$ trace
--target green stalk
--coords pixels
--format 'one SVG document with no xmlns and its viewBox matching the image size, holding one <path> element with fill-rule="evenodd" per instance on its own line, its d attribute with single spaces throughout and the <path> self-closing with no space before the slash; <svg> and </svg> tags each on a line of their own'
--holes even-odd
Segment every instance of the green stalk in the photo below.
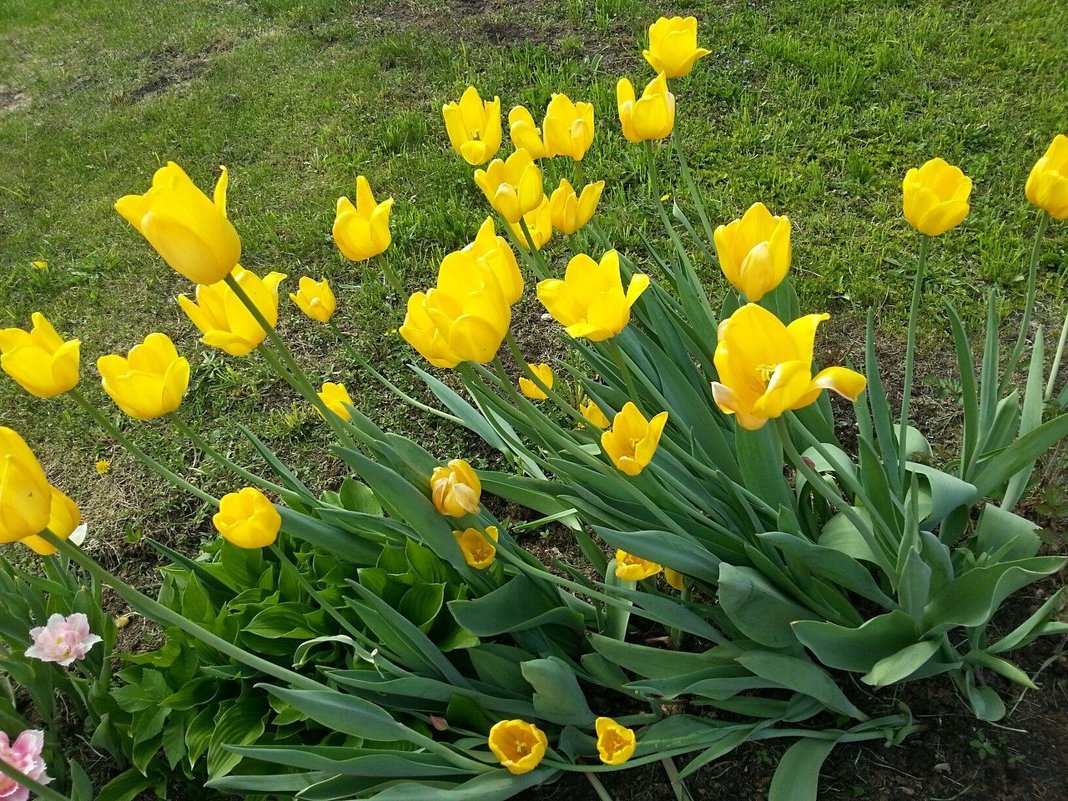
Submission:
<svg viewBox="0 0 1068 801">
<path fill-rule="evenodd" d="M 90 417 L 116 441 L 153 472 L 168 482 L 190 493 L 205 502 L 218 506 L 218 499 L 197 487 L 151 457 L 127 437 L 98 409 L 92 405 L 76 387 L 67 393 L 88 413 Z"/>
<path fill-rule="evenodd" d="M 538 375 L 531 370 L 529 364 L 524 357 L 511 331 L 507 330 L 505 340 L 512 356 L 520 370 L 524 373 L 525 377 L 532 381 L 551 400 L 563 411 L 578 423 L 585 423 L 585 417 L 544 383 Z"/>
<path fill-rule="evenodd" d="M 167 417 L 177 430 L 189 439 L 203 453 L 251 484 L 283 496 L 287 493 L 286 489 L 245 469 L 231 460 L 212 446 L 175 413 L 169 413 Z"/>
<path fill-rule="evenodd" d="M 1068 313 L 1066 313 L 1059 338 L 1044 395 L 1044 401 L 1049 402 L 1052 398 L 1062 359 L 1068 340 Z"/>
<path fill-rule="evenodd" d="M 611 354 L 612 358 L 624 381 L 628 394 L 640 411 L 641 409 L 641 403 L 635 386 L 634 379 L 626 363 L 622 349 L 614 337 L 607 339 L 607 347 Z"/>
<path fill-rule="evenodd" d="M 547 267 L 540 252 L 534 245 L 534 240 L 524 217 L 520 217 L 519 225 L 528 246 L 527 251 L 530 253 L 532 262 L 536 265 L 535 273 L 539 279 L 545 279 L 548 275 Z"/>
<path fill-rule="evenodd" d="M 677 801 L 693 801 L 684 782 L 679 780 L 678 775 L 678 771 L 671 757 L 666 755 L 661 761 L 670 784 L 675 793 Z"/>
<path fill-rule="evenodd" d="M 68 797 L 31 778 L 0 758 L 0 774 L 6 775 L 31 791 L 42 799 L 49 799 L 49 801 L 70 801 Z"/>
<path fill-rule="evenodd" d="M 574 160 L 574 174 L 575 188 L 576 192 L 580 192 L 584 185 L 584 173 L 583 162 L 580 160 Z"/>
<path fill-rule="evenodd" d="M 383 255 L 379 255 L 370 263 L 380 268 L 388 283 L 397 294 L 402 301 L 406 298 L 407 294 L 405 289 L 398 275 Z"/>
<path fill-rule="evenodd" d="M 673 130 L 670 140 L 678 160 L 682 177 L 697 211 L 700 220 L 710 243 L 714 243 L 714 231 L 708 218 L 704 203 L 690 171 L 682 150 L 679 140 Z"/>
<path fill-rule="evenodd" d="M 1039 209 L 1039 218 L 1031 253 L 1029 265 L 1026 297 L 1024 310 L 1016 342 L 1007 360 L 998 390 L 999 395 L 1005 392 L 1022 355 L 1029 331 L 1028 331 L 1034 307 L 1036 291 L 1037 267 L 1041 252 L 1041 247 L 1050 217 L 1045 211 Z"/>
<path fill-rule="evenodd" d="M 904 382 L 902 394 L 898 442 L 898 470 L 899 486 L 904 486 L 907 456 L 905 443 L 907 432 L 909 407 L 911 398 L 915 360 L 916 332 L 923 282 L 925 275 L 930 237 L 921 234 L 918 260 L 911 302 L 907 335 Z"/>
</svg>

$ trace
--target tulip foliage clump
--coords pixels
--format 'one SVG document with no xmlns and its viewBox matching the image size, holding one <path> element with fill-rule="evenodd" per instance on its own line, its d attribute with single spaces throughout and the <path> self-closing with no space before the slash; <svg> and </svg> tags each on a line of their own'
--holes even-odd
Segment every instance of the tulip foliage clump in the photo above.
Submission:
<svg viewBox="0 0 1068 801">
<path fill-rule="evenodd" d="M 438 406 L 411 399 L 342 337 L 358 381 L 380 381 L 402 401 L 480 438 L 509 470 L 478 470 L 461 454 L 432 454 L 410 439 L 384 431 L 360 411 L 343 383 L 313 381 L 278 332 L 280 272 L 260 277 L 238 265 L 242 245 L 226 214 L 226 171 L 209 200 L 175 163 L 158 170 L 148 193 L 122 198 L 115 206 L 171 267 L 198 284 L 179 304 L 208 347 L 266 360 L 330 429 L 351 475 L 337 491 L 311 488 L 246 428 L 268 471 L 235 463 L 180 416 L 191 367 L 166 335 L 152 332 L 128 353 L 97 361 L 106 396 L 135 421 L 162 418 L 234 476 L 235 490 L 218 499 L 145 451 L 79 388 L 79 347 L 35 313 L 33 331 L 0 330 L 3 369 L 32 395 L 79 406 L 156 473 L 210 506 L 220 541 L 199 561 L 158 546 L 173 562 L 159 599 L 150 599 L 103 569 L 70 538 L 81 517 L 15 431 L 0 428 L 0 542 L 22 544 L 85 572 L 166 628 L 168 647 L 119 674 L 123 711 L 152 709 L 151 723 L 128 725 L 136 768 L 144 772 L 155 752 L 199 770 L 210 786 L 230 792 L 321 799 L 498 799 L 579 772 L 607 799 L 599 774 L 658 762 L 682 799 L 687 776 L 746 741 L 791 738 L 769 793 L 774 800 L 815 798 L 818 767 L 838 743 L 873 740 L 896 744 L 915 727 L 887 687 L 946 674 L 975 717 L 996 722 L 1007 712 L 989 676 L 1035 686 L 1009 653 L 1045 634 L 1064 632 L 1061 591 L 1009 630 L 990 622 L 1012 593 L 1063 568 L 1064 557 L 1041 554 L 1037 526 L 1015 512 L 1039 457 L 1068 433 L 1068 414 L 1044 419 L 1057 371 L 1047 375 L 1043 333 L 1030 327 L 1039 247 L 1049 221 L 1068 217 L 1068 139 L 1058 135 L 1027 181 L 1026 198 L 1040 210 L 1023 325 L 1005 355 L 991 295 L 982 359 L 977 367 L 963 323 L 948 309 L 962 386 L 963 430 L 958 454 L 944 466 L 909 413 L 927 252 L 969 214 L 970 179 L 937 157 L 903 178 L 903 215 L 920 237 L 900 403 L 890 404 L 869 318 L 862 368 L 816 364 L 823 311 L 802 310 L 791 281 L 791 220 L 759 203 L 715 228 L 675 133 L 677 83 L 702 59 L 695 19 L 672 18 L 651 25 L 646 59 L 657 73 L 639 95 L 626 77 L 617 86 L 618 128 L 594 118 L 606 110 L 554 93 L 541 121 L 520 105 L 506 116 L 514 151 L 502 159 L 501 99 L 484 100 L 474 86 L 442 108 L 446 135 L 493 211 L 465 247 L 442 259 L 434 286 L 409 293 L 388 263 L 390 199 L 377 202 L 365 177 L 357 177 L 357 202 L 339 201 L 333 235 L 345 258 L 374 263 L 407 305 L 399 334 L 438 374 L 413 364 Z M 639 254 L 617 251 L 595 217 L 605 182 L 584 183 L 583 158 L 600 137 L 620 135 L 643 148 L 651 207 L 662 229 Z M 512 310 L 532 281 L 548 327 L 568 345 L 568 357 L 551 363 L 523 350 L 512 334 Z M 521 532 L 553 524 L 573 537 L 585 562 L 546 567 L 522 545 Z M 290 299 L 313 323 L 329 326 L 342 303 L 326 281 L 304 276 Z M 717 262 L 729 286 L 715 305 L 697 273 L 699 259 Z M 531 511 L 534 522 L 515 524 L 497 516 L 502 500 Z M 554 157 L 572 176 L 547 189 L 545 163 Z M 41 783 L 0 761 L 0 771 L 34 789 Z M 840 438 L 842 415 L 856 420 L 856 442 Z M 215 705 L 191 711 L 198 692 Z"/>
</svg>

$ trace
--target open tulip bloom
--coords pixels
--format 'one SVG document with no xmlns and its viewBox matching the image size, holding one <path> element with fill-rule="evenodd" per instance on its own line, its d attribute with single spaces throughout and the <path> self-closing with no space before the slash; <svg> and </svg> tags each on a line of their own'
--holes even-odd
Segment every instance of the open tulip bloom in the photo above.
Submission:
<svg viewBox="0 0 1068 801">
<path fill-rule="evenodd" d="M 79 380 L 80 343 L 77 339 L 64 341 L 43 314 L 36 312 L 32 316 L 32 328 L 28 332 L 18 328 L 0 329 L 0 367 L 24 389 L 32 395 L 41 398 L 50 398 L 64 393 L 74 388 Z"/>
</svg>

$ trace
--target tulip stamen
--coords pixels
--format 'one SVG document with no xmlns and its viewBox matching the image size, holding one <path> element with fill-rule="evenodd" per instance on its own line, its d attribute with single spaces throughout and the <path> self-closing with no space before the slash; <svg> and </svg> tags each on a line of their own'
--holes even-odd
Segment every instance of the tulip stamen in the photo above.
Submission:
<svg viewBox="0 0 1068 801">
<path fill-rule="evenodd" d="M 765 386 L 769 383 L 778 365 L 765 363 L 763 364 L 757 365 L 756 370 Z"/>
</svg>

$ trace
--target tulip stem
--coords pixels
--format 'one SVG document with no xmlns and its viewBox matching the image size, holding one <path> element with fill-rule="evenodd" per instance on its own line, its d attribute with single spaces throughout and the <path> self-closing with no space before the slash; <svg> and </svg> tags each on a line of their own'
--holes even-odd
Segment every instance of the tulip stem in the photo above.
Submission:
<svg viewBox="0 0 1068 801">
<path fill-rule="evenodd" d="M 382 273 L 391 287 L 395 291 L 402 302 L 406 299 L 406 291 L 397 273 L 389 264 L 387 258 L 380 256 L 376 258 L 377 265 L 381 268 Z"/>
<path fill-rule="evenodd" d="M 68 394 L 89 414 L 91 418 L 115 440 L 153 472 L 170 483 L 213 505 L 218 505 L 218 499 L 196 486 L 151 457 L 121 432 L 119 428 L 85 398 L 77 388 L 70 390 Z"/>
<path fill-rule="evenodd" d="M 562 410 L 566 413 L 576 422 L 582 424 L 586 422 L 582 415 L 548 386 L 532 369 L 524 357 L 511 331 L 509 329 L 506 333 L 506 342 L 519 370 Z"/>
<path fill-rule="evenodd" d="M 1041 252 L 1041 247 L 1050 217 L 1045 211 L 1040 210 L 1038 223 L 1032 248 L 1029 266 L 1025 304 L 1019 332 L 1013 349 L 1006 363 L 999 388 L 999 394 L 1006 390 L 1022 354 L 1027 337 L 1035 300 L 1036 289 L 1037 267 Z"/>
<path fill-rule="evenodd" d="M 528 246 L 527 251 L 530 255 L 531 260 L 534 266 L 534 271 L 537 277 L 543 280 L 548 277 L 548 270 L 545 262 L 539 249 L 535 246 L 533 237 L 526 222 L 525 218 L 521 217 L 519 223 L 521 231 Z"/>
<path fill-rule="evenodd" d="M 31 778 L 3 759 L 0 759 L 0 774 L 8 777 L 34 793 L 40 798 L 52 801 L 70 801 L 68 797 Z"/>
<path fill-rule="evenodd" d="M 907 456 L 906 442 L 908 423 L 908 417 L 914 373 L 917 321 L 925 276 L 930 237 L 921 234 L 918 263 L 915 276 L 908 323 L 904 381 L 902 393 L 898 440 L 897 445 L 899 486 L 904 486 Z"/>
<path fill-rule="evenodd" d="M 166 416 L 177 430 L 191 441 L 193 445 L 209 457 L 250 483 L 283 496 L 288 490 L 267 480 L 238 465 L 216 449 L 198 434 L 175 413 L 171 413 Z"/>
<path fill-rule="evenodd" d="M 693 801 L 684 782 L 678 779 L 678 771 L 671 757 L 667 756 L 660 760 L 669 779 L 669 782 L 676 796 L 677 801 Z"/>
<path fill-rule="evenodd" d="M 323 611 L 337 622 L 341 627 L 345 631 L 355 639 L 373 648 L 375 644 L 369 642 L 366 636 L 352 625 L 333 605 L 325 602 L 312 583 L 275 542 L 270 545 L 270 549 L 284 566 L 288 568 L 295 577 L 298 583 L 319 606 Z"/>
<path fill-rule="evenodd" d="M 624 382 L 629 396 L 640 409 L 641 405 L 635 385 L 633 377 L 626 363 L 623 352 L 615 337 L 612 337 L 607 340 L 607 345 L 616 366 L 619 371 Z"/>
<path fill-rule="evenodd" d="M 679 139 L 674 131 L 670 136 L 671 142 L 680 166 L 680 172 L 686 185 L 710 244 L 714 244 L 714 232 L 708 217 L 703 200 L 693 178 L 682 150 Z"/>
<path fill-rule="evenodd" d="M 594 774 L 586 771 L 584 774 L 596 793 L 600 801 L 615 801 L 608 792 L 598 777 Z"/>
</svg>

